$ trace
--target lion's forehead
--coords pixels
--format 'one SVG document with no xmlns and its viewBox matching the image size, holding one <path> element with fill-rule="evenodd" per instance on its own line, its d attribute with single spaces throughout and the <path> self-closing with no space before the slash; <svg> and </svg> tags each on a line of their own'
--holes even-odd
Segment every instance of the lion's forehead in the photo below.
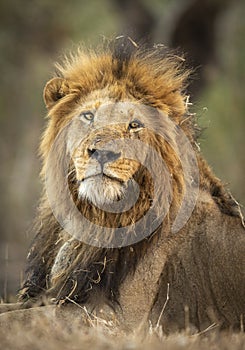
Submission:
<svg viewBox="0 0 245 350">
<path fill-rule="evenodd" d="M 78 112 L 82 113 L 84 111 L 90 110 L 94 111 L 97 116 L 104 119 L 108 119 L 112 118 L 117 119 L 120 121 L 127 121 L 131 118 L 137 116 L 137 114 L 143 118 L 147 119 L 146 116 L 151 117 L 151 115 L 155 113 L 155 108 L 146 105 L 140 100 L 138 100 L 129 95 L 120 98 L 117 92 L 117 86 L 113 86 L 102 89 L 95 90 L 85 97 L 82 97 L 78 104 Z"/>
<path fill-rule="evenodd" d="M 94 142 L 99 138 L 104 141 L 99 143 L 102 148 L 106 142 L 107 146 L 111 140 L 126 139 L 141 139 L 147 137 L 152 134 L 156 134 L 160 133 L 164 135 L 166 130 L 171 130 L 174 126 L 169 124 L 170 118 L 160 110 L 142 103 L 140 101 L 127 99 L 123 100 L 117 100 L 104 92 L 98 91 L 85 99 L 78 102 L 77 108 L 69 125 L 69 131 L 67 137 L 68 152 L 72 153 L 77 147 L 81 150 L 89 147 L 93 147 Z M 142 132 L 129 132 L 129 122 L 137 121 L 144 126 Z M 92 113 L 92 121 L 84 119 L 84 115 Z M 111 144 L 112 150 L 115 145 Z"/>
<path fill-rule="evenodd" d="M 78 111 L 79 114 L 90 111 L 94 114 L 94 123 L 102 126 L 115 123 L 126 123 L 132 120 L 137 119 L 144 121 L 146 124 L 153 114 L 154 110 L 149 107 L 142 104 L 138 102 L 128 101 L 119 101 L 96 99 L 98 100 L 90 101 L 81 105 Z"/>
</svg>

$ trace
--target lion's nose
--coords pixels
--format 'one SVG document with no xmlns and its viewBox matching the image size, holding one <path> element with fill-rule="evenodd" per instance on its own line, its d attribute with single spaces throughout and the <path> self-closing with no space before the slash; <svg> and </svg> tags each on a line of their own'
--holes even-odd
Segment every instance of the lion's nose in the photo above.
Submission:
<svg viewBox="0 0 245 350">
<path fill-rule="evenodd" d="M 102 165 L 108 162 L 112 162 L 116 160 L 121 156 L 121 152 L 117 153 L 107 150 L 102 150 L 96 149 L 92 148 L 94 149 L 88 149 L 88 153 L 89 157 L 95 159 Z"/>
</svg>

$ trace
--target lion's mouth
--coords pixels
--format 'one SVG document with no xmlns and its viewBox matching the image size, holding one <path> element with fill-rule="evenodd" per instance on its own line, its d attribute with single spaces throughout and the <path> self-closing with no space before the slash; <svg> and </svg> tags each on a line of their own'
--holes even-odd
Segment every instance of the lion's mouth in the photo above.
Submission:
<svg viewBox="0 0 245 350">
<path fill-rule="evenodd" d="M 90 174 L 82 179 L 77 181 L 78 183 L 78 194 L 80 199 L 85 199 L 97 206 L 114 203 L 123 198 L 127 186 L 123 180 L 113 175 L 102 172 L 98 173 Z"/>
<path fill-rule="evenodd" d="M 92 174 L 90 175 L 85 177 L 81 180 L 77 180 L 78 185 L 79 185 L 83 182 L 89 179 L 95 179 L 96 181 L 96 177 L 98 179 L 107 179 L 113 181 L 115 181 L 121 184 L 125 183 L 124 182 L 123 180 L 113 175 L 106 174 L 105 172 L 100 172 L 102 173 Z"/>
</svg>

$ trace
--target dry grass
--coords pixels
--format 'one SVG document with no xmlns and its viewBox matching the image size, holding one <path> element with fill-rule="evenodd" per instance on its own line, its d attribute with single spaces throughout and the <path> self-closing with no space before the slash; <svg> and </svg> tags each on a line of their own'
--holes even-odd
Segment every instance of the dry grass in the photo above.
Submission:
<svg viewBox="0 0 245 350">
<path fill-rule="evenodd" d="M 123 350 L 146 350 L 150 349 L 155 350 L 161 349 L 168 350 L 223 350 L 241 350 L 245 349 L 245 333 L 219 333 L 215 327 L 211 327 L 200 334 L 191 335 L 186 331 L 181 333 L 177 333 L 167 336 L 162 333 L 160 325 L 153 329 L 149 326 L 148 331 L 142 335 L 142 332 L 127 334 L 119 331 L 113 321 L 106 321 L 100 318 L 89 315 L 85 308 L 83 311 L 84 317 L 80 318 L 74 317 L 58 317 L 54 313 L 52 308 L 50 312 L 41 313 L 31 320 L 16 317 L 16 321 L 7 322 L 6 313 L 0 317 L 0 348 L 6 350 L 10 349 L 41 350 L 53 350 L 57 349 L 62 350 L 90 349 L 101 350 L 105 349 L 112 350 L 116 349 Z M 9 315 L 13 314 L 9 311 Z"/>
</svg>

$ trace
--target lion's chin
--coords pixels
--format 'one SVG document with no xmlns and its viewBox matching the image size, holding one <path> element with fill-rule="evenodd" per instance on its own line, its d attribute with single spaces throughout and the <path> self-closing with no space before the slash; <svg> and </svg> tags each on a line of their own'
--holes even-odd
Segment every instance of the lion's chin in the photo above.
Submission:
<svg viewBox="0 0 245 350">
<path fill-rule="evenodd" d="M 101 175 L 92 176 L 87 178 L 80 182 L 78 190 L 78 194 L 79 198 L 83 200 L 87 200 L 91 203 L 103 209 L 103 205 L 110 205 L 120 200 L 124 195 L 125 191 L 125 187 L 124 183 L 110 178 L 106 176 Z"/>
</svg>

